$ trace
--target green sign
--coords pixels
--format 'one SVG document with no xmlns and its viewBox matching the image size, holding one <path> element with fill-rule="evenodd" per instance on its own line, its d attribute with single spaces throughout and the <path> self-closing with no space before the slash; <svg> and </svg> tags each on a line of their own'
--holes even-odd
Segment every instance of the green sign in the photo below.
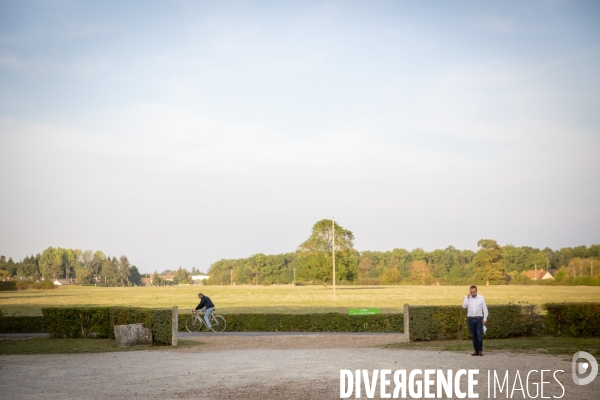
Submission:
<svg viewBox="0 0 600 400">
<path fill-rule="evenodd" d="M 371 315 L 380 314 L 380 309 L 376 308 L 359 308 L 357 309 L 349 309 L 349 315 L 353 316 L 354 315 Z"/>
</svg>

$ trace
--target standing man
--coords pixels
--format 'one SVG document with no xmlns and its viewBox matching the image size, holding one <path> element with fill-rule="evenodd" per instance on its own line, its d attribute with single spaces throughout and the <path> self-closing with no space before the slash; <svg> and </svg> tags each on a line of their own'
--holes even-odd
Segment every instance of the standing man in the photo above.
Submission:
<svg viewBox="0 0 600 400">
<path fill-rule="evenodd" d="M 474 349 L 472 356 L 483 356 L 482 346 L 483 346 L 482 340 L 483 328 L 487 321 L 488 311 L 484 297 L 477 294 L 477 287 L 474 285 L 470 287 L 470 292 L 464 299 L 462 307 L 467 309 L 468 325 L 471 333 Z"/>
<path fill-rule="evenodd" d="M 208 329 L 212 330 L 210 321 L 210 317 L 211 313 L 215 310 L 215 306 L 211 300 L 208 296 L 204 296 L 203 293 L 199 293 L 198 298 L 200 299 L 200 303 L 192 311 L 198 310 L 204 314 L 204 318 Z"/>
</svg>

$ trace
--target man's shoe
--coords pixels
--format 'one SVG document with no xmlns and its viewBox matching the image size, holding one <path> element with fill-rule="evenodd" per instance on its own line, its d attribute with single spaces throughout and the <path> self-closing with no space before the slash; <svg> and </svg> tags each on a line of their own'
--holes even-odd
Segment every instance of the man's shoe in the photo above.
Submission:
<svg viewBox="0 0 600 400">
<path fill-rule="evenodd" d="M 470 355 L 474 356 L 478 356 L 480 354 L 478 353 L 480 352 L 476 351 Z"/>
<path fill-rule="evenodd" d="M 483 351 L 479 351 L 478 354 L 479 356 L 483 356 L 483 354 L 484 356 Z"/>
</svg>

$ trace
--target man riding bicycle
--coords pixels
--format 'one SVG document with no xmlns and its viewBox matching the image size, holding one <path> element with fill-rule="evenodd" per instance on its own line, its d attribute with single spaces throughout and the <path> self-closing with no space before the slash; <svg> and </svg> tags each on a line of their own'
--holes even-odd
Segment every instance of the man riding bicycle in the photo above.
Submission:
<svg viewBox="0 0 600 400">
<path fill-rule="evenodd" d="M 210 321 L 210 317 L 211 313 L 215 310 L 215 306 L 211 300 L 208 296 L 204 296 L 203 293 L 199 293 L 198 298 L 200 299 L 200 303 L 196 307 L 196 308 L 192 310 L 192 313 L 197 310 L 204 314 L 204 318 L 206 325 L 208 329 L 212 330 Z"/>
</svg>

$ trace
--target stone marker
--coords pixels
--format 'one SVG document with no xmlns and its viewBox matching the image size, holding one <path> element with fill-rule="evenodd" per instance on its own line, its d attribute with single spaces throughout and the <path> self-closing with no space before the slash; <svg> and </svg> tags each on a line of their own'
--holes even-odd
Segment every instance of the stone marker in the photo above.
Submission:
<svg viewBox="0 0 600 400">
<path fill-rule="evenodd" d="M 114 333 L 117 345 L 120 347 L 126 347 L 142 345 L 152 345 L 152 334 L 151 329 L 143 327 L 143 323 L 136 323 L 138 324 L 120 325 L 114 325 Z"/>
</svg>

